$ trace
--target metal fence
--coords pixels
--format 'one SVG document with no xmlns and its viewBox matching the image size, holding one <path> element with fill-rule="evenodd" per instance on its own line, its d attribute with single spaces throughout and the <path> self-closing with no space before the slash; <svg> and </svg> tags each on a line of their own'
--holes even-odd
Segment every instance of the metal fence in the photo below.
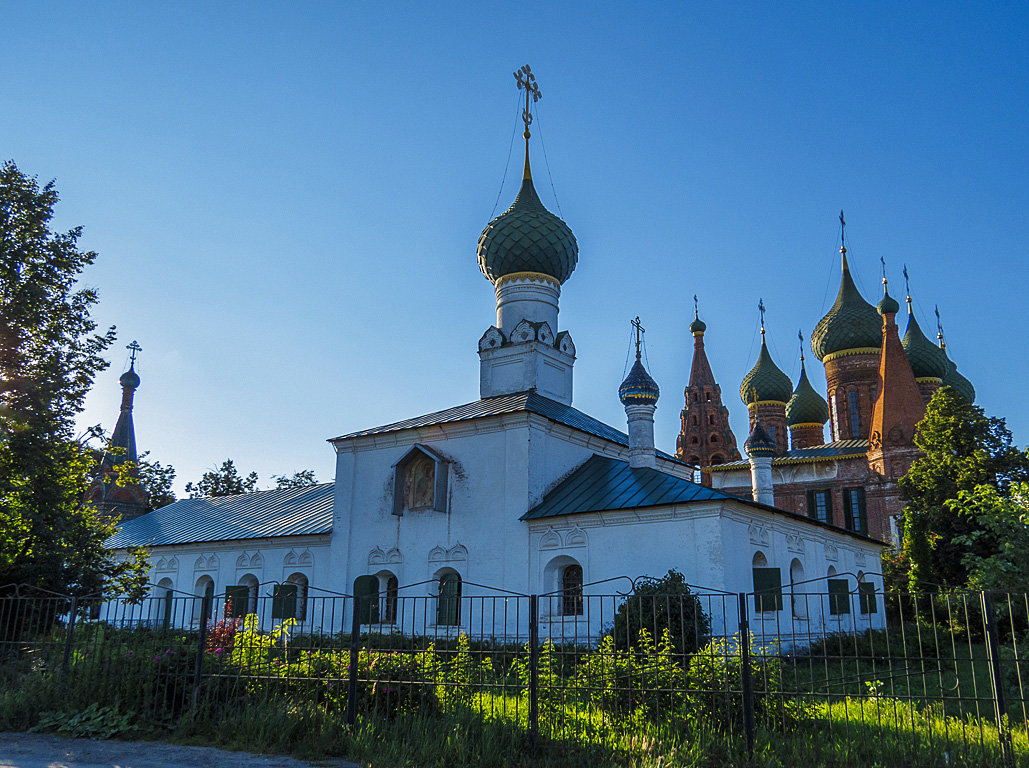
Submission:
<svg viewBox="0 0 1029 768">
<path fill-rule="evenodd" d="M 200 596 L 164 591 L 138 602 L 105 602 L 11 589 L 0 591 L 0 665 L 8 680 L 30 675 L 64 682 L 70 702 L 79 694 L 91 701 L 112 702 L 150 721 L 167 723 L 186 714 L 217 717 L 255 702 L 313 701 L 346 727 L 363 722 L 472 717 L 523 730 L 528 750 L 613 745 L 626 753 L 713 737 L 751 754 L 769 744 L 819 743 L 825 751 L 873 745 L 921 764 L 1029 764 L 1026 742 L 1029 621 L 1029 594 L 959 592 L 923 595 L 842 589 L 818 581 L 801 588 L 736 594 L 710 591 L 655 592 L 643 584 L 599 595 L 587 588 L 545 595 L 521 595 L 465 582 L 456 593 L 433 581 L 357 598 L 310 588 L 299 593 L 276 584 Z"/>
</svg>

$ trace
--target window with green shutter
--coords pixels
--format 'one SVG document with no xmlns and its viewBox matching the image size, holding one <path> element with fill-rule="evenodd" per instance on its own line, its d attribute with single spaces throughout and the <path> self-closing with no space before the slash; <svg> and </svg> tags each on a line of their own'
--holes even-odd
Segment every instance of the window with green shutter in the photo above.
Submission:
<svg viewBox="0 0 1029 768">
<path fill-rule="evenodd" d="M 461 578 L 457 573 L 446 573 L 439 579 L 439 595 L 437 601 L 437 625 L 456 626 L 460 624 L 460 612 Z"/>
<path fill-rule="evenodd" d="M 868 530 L 865 500 L 865 491 L 863 487 L 843 488 L 844 512 L 844 524 L 846 529 L 858 533 L 867 534 Z"/>
<path fill-rule="evenodd" d="M 236 586 L 227 586 L 225 595 L 226 607 L 225 615 L 229 618 L 240 618 L 247 615 L 250 598 L 250 587 L 246 585 L 238 585 Z"/>
<path fill-rule="evenodd" d="M 754 567 L 753 571 L 754 591 L 754 610 L 759 613 L 779 611 L 783 609 L 783 601 L 780 568 Z"/>
<path fill-rule="evenodd" d="M 842 615 L 850 613 L 850 600 L 848 583 L 846 579 L 829 579 L 827 582 L 829 597 L 829 601 L 830 615 Z"/>
<path fill-rule="evenodd" d="M 361 624 L 372 624 L 379 623 L 379 581 L 377 576 L 371 575 L 365 575 L 356 578 L 354 584 L 354 595 Z"/>
<path fill-rule="evenodd" d="M 284 619 L 295 618 L 297 607 L 297 587 L 295 584 L 286 583 L 275 585 L 273 590 L 272 611 L 272 619 Z"/>
<path fill-rule="evenodd" d="M 864 582 L 859 582 L 858 586 L 859 604 L 859 609 L 861 614 L 873 614 L 877 613 L 877 603 L 874 583 Z"/>
<path fill-rule="evenodd" d="M 832 499 L 830 490 L 813 490 L 808 492 L 808 516 L 813 519 L 826 523 L 832 524 Z"/>
</svg>

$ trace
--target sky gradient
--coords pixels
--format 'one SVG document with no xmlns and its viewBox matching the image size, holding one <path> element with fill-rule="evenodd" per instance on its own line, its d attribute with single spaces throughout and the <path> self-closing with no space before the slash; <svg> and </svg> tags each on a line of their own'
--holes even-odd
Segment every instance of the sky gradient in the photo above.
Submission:
<svg viewBox="0 0 1029 768">
<path fill-rule="evenodd" d="M 834 300 L 839 280 L 839 210 L 846 209 L 848 253 L 858 286 L 873 305 L 881 294 L 879 258 L 886 257 L 893 296 L 903 297 L 902 266 L 908 265 L 918 322 L 935 337 L 934 303 L 940 305 L 950 352 L 988 414 L 1005 416 L 1020 445 L 1029 440 L 1024 300 L 1029 284 L 1023 242 L 1029 199 L 1029 57 L 1025 43 L 1029 5 L 925 3 L 654 4 L 631 10 L 614 3 L 376 4 L 8 4 L 0 38 L 0 157 L 59 187 L 58 228 L 84 225 L 83 246 L 100 254 L 83 281 L 101 292 L 94 318 L 120 335 L 79 423 L 115 425 L 128 341 L 142 344 L 135 418 L 138 445 L 178 471 L 177 489 L 228 457 L 262 479 L 311 467 L 323 481 L 333 475 L 334 457 L 326 438 L 477 399 L 477 339 L 495 320 L 494 290 L 477 269 L 474 246 L 484 225 L 512 202 L 521 175 L 514 68 L 530 63 L 544 95 L 533 139 L 533 173 L 543 202 L 568 222 L 579 242 L 580 264 L 562 291 L 561 324 L 577 345 L 574 406 L 624 430 L 617 389 L 626 368 L 631 317 L 643 317 L 650 371 L 662 388 L 656 427 L 658 447 L 672 452 L 692 353 L 692 295 L 700 296 L 708 353 L 740 445 L 746 438 L 746 414 L 737 391 L 758 350 L 758 298 L 766 303 L 769 344 L 776 362 L 797 381 L 797 329 L 807 336 Z M 823 368 L 807 354 L 811 382 L 824 392 Z"/>
</svg>

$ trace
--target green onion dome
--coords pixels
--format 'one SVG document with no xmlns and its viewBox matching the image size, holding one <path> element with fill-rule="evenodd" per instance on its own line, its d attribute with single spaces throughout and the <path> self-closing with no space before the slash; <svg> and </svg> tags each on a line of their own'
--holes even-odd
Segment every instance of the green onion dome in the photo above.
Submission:
<svg viewBox="0 0 1029 768">
<path fill-rule="evenodd" d="M 635 404 L 656 404 L 660 394 L 659 386 L 648 373 L 638 357 L 625 379 L 619 387 L 619 399 L 624 406 Z"/>
<path fill-rule="evenodd" d="M 790 379 L 773 361 L 762 334 L 762 344 L 758 361 L 748 374 L 744 378 L 740 387 L 740 396 L 744 403 L 749 405 L 755 401 L 776 401 L 785 403 L 792 398 L 793 388 Z"/>
<path fill-rule="evenodd" d="M 775 456 L 777 451 L 774 441 L 768 434 L 759 422 L 755 421 L 754 427 L 748 439 L 745 441 L 744 448 L 749 457 L 768 457 Z"/>
<path fill-rule="evenodd" d="M 831 354 L 851 349 L 881 348 L 882 320 L 874 307 L 864 300 L 853 281 L 846 258 L 844 253 L 842 278 L 837 299 L 826 315 L 819 321 L 811 335 L 811 347 L 814 354 L 822 361 Z"/>
<path fill-rule="evenodd" d="M 956 364 L 947 357 L 948 371 L 943 380 L 943 385 L 952 387 L 959 396 L 969 404 L 974 403 L 975 395 L 975 389 L 971 382 L 965 377 L 957 371 Z"/>
<path fill-rule="evenodd" d="M 802 361 L 802 369 L 800 378 L 792 396 L 786 406 L 785 413 L 788 427 L 800 424 L 825 424 L 829 418 L 829 410 L 826 400 L 819 395 L 810 383 Z"/>
<path fill-rule="evenodd" d="M 576 239 L 566 223 L 543 207 L 530 178 L 525 178 L 516 199 L 509 209 L 491 221 L 485 228 L 479 238 L 477 252 L 480 269 L 493 284 L 505 275 L 522 272 L 543 273 L 563 284 L 571 275 L 577 263 L 578 251 Z"/>
<path fill-rule="evenodd" d="M 884 316 L 887 314 L 896 314 L 900 308 L 899 302 L 889 295 L 885 283 L 884 286 L 884 296 L 876 307 L 879 315 Z"/>
<path fill-rule="evenodd" d="M 697 315 L 694 320 L 690 323 L 689 329 L 693 334 L 704 333 L 706 330 L 706 323 L 699 319 L 699 315 Z"/>
<path fill-rule="evenodd" d="M 138 388 L 140 384 L 140 379 L 134 370 L 134 365 L 130 365 L 130 369 L 122 374 L 119 380 L 123 388 L 134 389 Z"/>
<path fill-rule="evenodd" d="M 948 359 L 944 352 L 934 344 L 928 340 L 921 330 L 914 316 L 909 302 L 909 313 L 906 333 L 901 341 L 916 379 L 929 378 L 944 379 L 948 371 Z"/>
</svg>

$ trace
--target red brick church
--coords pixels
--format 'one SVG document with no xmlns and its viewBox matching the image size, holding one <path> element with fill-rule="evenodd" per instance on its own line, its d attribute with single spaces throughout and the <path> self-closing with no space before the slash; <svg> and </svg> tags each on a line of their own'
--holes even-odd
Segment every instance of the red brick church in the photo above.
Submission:
<svg viewBox="0 0 1029 768">
<path fill-rule="evenodd" d="M 826 400 L 810 384 L 801 354 L 801 373 L 796 387 L 773 360 L 765 342 L 765 328 L 762 320 L 762 343 L 757 362 L 741 383 L 739 395 L 748 408 L 751 431 L 758 422 L 776 446 L 772 469 L 775 506 L 886 541 L 896 540 L 896 521 L 902 510 L 897 482 L 919 454 L 913 442 L 914 430 L 934 392 L 946 385 L 972 403 L 975 389 L 948 357 L 941 326 L 934 345 L 922 332 L 913 314 L 911 296 L 907 295 L 907 326 L 901 341 L 896 320 L 900 304 L 889 295 L 884 274 L 882 299 L 875 308 L 862 297 L 851 276 L 845 243 L 841 244 L 842 276 L 837 300 L 811 333 L 811 350 L 824 366 L 827 383 Z M 706 326 L 697 313 L 690 327 L 696 347 L 676 451 L 679 458 L 701 468 L 704 484 L 742 496 L 752 494 L 751 464 L 741 457 L 704 348 Z M 826 421 L 831 428 L 828 443 L 823 432 Z"/>
</svg>

